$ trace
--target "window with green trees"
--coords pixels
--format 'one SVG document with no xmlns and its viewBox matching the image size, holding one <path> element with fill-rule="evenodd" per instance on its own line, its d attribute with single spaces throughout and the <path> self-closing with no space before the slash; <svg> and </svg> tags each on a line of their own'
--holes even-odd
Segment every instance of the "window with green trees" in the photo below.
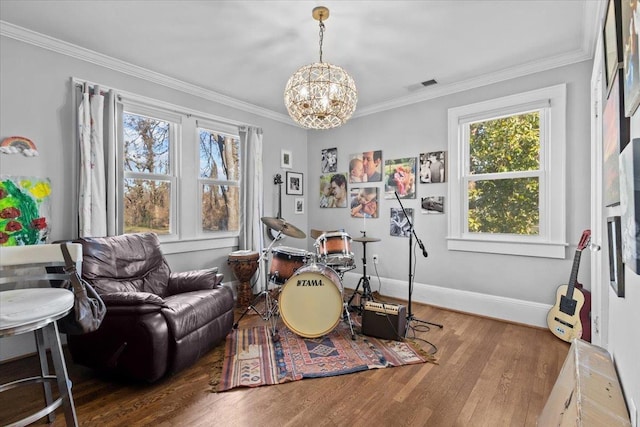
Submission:
<svg viewBox="0 0 640 427">
<path fill-rule="evenodd" d="M 566 85 L 559 85 L 449 109 L 449 170 L 448 249 L 457 250 L 561 258 L 565 257 L 566 199 L 565 189 L 566 105 Z"/>
<path fill-rule="evenodd" d="M 535 235 L 539 234 L 540 160 L 540 110 L 520 114 L 468 123 L 469 169 L 467 179 L 468 219 L 467 226 L 469 232 Z"/>
</svg>

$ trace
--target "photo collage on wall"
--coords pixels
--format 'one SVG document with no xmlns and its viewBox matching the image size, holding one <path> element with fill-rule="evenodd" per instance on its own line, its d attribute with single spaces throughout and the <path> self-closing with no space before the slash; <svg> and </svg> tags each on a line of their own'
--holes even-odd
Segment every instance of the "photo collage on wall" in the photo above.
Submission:
<svg viewBox="0 0 640 427">
<path fill-rule="evenodd" d="M 382 151 L 369 151 L 349 155 L 348 172 L 337 172 L 338 159 L 337 148 L 330 148 L 321 150 L 321 156 L 320 197 L 319 208 L 352 208 L 351 216 L 355 218 L 375 218 L 379 217 L 378 210 L 379 192 L 377 187 L 371 188 L 359 185 L 365 183 L 382 182 Z M 357 188 L 349 184 L 359 184 Z M 366 204 L 360 202 L 366 200 Z"/>
<path fill-rule="evenodd" d="M 434 151 L 421 153 L 416 157 L 404 157 L 383 161 L 382 150 L 366 151 L 348 154 L 347 172 L 338 172 L 338 148 L 323 148 L 321 152 L 320 201 L 319 208 L 350 208 L 351 218 L 380 218 L 381 198 L 384 193 L 384 199 L 395 200 L 396 196 L 400 199 L 418 199 L 418 184 L 434 184 L 446 182 L 446 151 Z M 445 205 L 444 189 L 440 186 L 420 187 L 436 194 L 424 194 L 420 199 L 420 211 L 425 214 L 445 214 Z M 390 212 L 390 236 L 407 237 L 415 208 L 405 208 L 409 216 L 408 220 L 401 208 L 393 206 Z"/>
</svg>

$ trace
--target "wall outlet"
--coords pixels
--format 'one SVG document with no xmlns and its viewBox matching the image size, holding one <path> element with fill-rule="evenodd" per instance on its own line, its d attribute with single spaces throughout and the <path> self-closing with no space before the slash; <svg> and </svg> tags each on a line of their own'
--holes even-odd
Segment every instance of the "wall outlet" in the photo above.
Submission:
<svg viewBox="0 0 640 427">
<path fill-rule="evenodd" d="M 374 264 L 378 264 L 379 258 L 377 254 L 375 254 L 372 256 L 373 262 Z"/>
</svg>

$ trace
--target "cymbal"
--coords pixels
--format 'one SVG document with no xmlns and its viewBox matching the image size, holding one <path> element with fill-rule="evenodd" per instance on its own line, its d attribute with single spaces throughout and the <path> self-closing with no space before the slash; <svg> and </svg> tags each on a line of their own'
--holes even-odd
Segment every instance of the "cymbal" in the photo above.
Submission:
<svg viewBox="0 0 640 427">
<path fill-rule="evenodd" d="M 351 239 L 353 240 L 353 241 L 366 243 L 369 242 L 378 242 L 382 240 L 380 238 L 370 237 L 355 237 Z"/>
<path fill-rule="evenodd" d="M 310 232 L 310 237 L 314 239 L 316 239 L 324 234 L 328 233 L 332 233 L 337 232 L 342 230 L 334 230 L 328 231 L 315 229 L 311 229 Z"/>
<path fill-rule="evenodd" d="M 295 238 L 304 238 L 307 236 L 304 232 L 293 225 L 288 223 L 282 218 L 268 217 L 262 217 L 261 220 L 264 224 L 273 229 L 280 232 L 281 231 L 284 235 Z"/>
<path fill-rule="evenodd" d="M 310 236 L 312 239 L 316 239 L 326 232 L 323 232 L 325 231 L 315 229 L 311 229 L 310 232 Z"/>
</svg>

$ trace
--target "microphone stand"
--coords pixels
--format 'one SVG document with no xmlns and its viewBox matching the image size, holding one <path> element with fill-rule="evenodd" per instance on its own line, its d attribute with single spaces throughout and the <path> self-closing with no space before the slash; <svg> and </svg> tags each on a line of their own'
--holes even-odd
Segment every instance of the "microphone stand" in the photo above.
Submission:
<svg viewBox="0 0 640 427">
<path fill-rule="evenodd" d="M 411 325 L 409 324 L 413 321 L 425 324 L 436 326 L 442 329 L 443 325 L 419 319 L 414 316 L 412 310 L 412 298 L 414 279 L 413 268 L 413 237 L 415 236 L 417 242 L 422 251 L 425 258 L 429 256 L 422 242 L 417 236 L 412 222 L 399 197 L 397 192 L 394 192 L 400 206 L 410 227 L 409 242 L 409 275 L 408 298 L 408 310 L 406 320 L 407 318 L 405 333 L 405 337 L 406 337 Z"/>
</svg>

